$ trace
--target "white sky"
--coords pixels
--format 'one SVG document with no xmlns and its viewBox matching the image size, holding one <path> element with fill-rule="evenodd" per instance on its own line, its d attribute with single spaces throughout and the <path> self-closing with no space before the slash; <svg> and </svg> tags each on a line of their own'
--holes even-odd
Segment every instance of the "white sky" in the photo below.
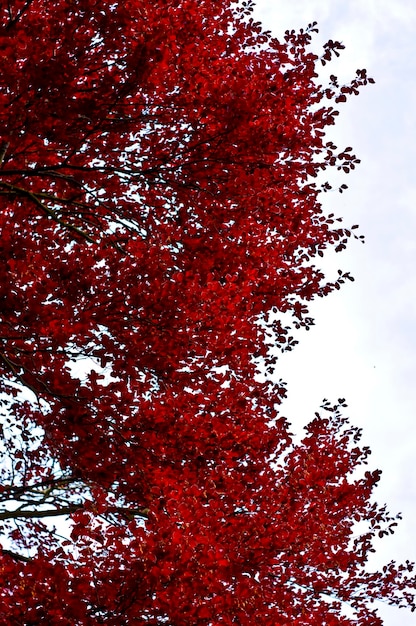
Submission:
<svg viewBox="0 0 416 626">
<path fill-rule="evenodd" d="M 352 424 L 363 428 L 363 443 L 372 448 L 371 467 L 383 469 L 383 475 L 374 497 L 381 504 L 387 503 L 391 513 L 403 512 L 403 518 L 394 536 L 380 540 L 373 564 L 377 567 L 391 560 L 416 560 L 416 276 L 416 165 L 416 1 L 405 0 L 257 0 L 256 17 L 279 38 L 286 29 L 299 29 L 316 20 L 320 32 L 315 37 L 314 52 L 320 55 L 321 45 L 329 39 L 341 40 L 346 47 L 340 58 L 329 64 L 329 70 L 346 83 L 355 76 L 356 69 L 365 67 L 376 82 L 343 105 L 337 123 L 328 136 L 341 148 L 351 145 L 362 163 L 343 180 L 350 188 L 341 196 L 336 190 L 323 197 L 325 210 L 344 217 L 345 226 L 359 223 L 367 243 L 351 242 L 348 251 L 331 257 L 327 265 L 333 276 L 338 268 L 351 272 L 357 281 L 345 285 L 343 290 L 318 301 L 312 308 L 317 326 L 297 337 L 301 341 L 294 351 L 280 357 L 279 376 L 288 382 L 289 395 L 281 410 L 294 424 L 296 432 L 311 419 L 325 396 L 332 401 L 345 396 Z M 410 626 L 416 624 L 415 614 L 384 606 L 379 610 L 387 626 Z"/>
</svg>

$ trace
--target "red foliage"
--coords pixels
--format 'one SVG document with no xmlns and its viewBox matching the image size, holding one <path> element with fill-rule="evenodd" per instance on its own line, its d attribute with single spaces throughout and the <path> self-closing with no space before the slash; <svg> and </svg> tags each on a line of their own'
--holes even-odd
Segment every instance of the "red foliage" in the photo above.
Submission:
<svg viewBox="0 0 416 626">
<path fill-rule="evenodd" d="M 318 186 L 310 180 L 331 165 L 349 171 L 358 161 L 349 148 L 339 151 L 324 135 L 338 113 L 325 100 L 341 102 L 370 80 L 362 69 L 350 85 L 339 88 L 333 75 L 328 89 L 316 84 L 318 57 L 309 52 L 310 32 L 288 33 L 280 43 L 251 19 L 251 2 L 232 3 L 227 0 L 113 0 L 11 0 L 0 7 L 1 139 L 0 199 L 1 401 L 3 408 L 3 452 L 0 520 L 4 537 L 1 564 L 5 584 L 0 593 L 0 624 L 253 624 L 380 624 L 369 605 L 374 598 L 413 607 L 411 566 L 388 565 L 382 573 L 368 573 L 365 567 L 374 534 L 392 531 L 393 519 L 369 500 L 378 472 L 357 479 L 355 469 L 367 460 L 368 450 L 357 447 L 359 432 L 348 427 L 336 407 L 323 406 L 328 415 L 314 419 L 302 444 L 295 445 L 278 407 L 286 392 L 283 383 L 258 382 L 258 365 L 273 374 L 276 359 L 267 348 L 271 340 L 284 351 L 296 343 L 281 316 L 292 314 L 295 327 L 311 325 L 306 302 L 334 290 L 350 275 L 340 272 L 337 282 L 328 284 L 313 261 L 330 245 L 341 251 L 352 233 L 321 211 Z M 46 521 L 69 515 L 72 521 L 66 540 Z M 327 63 L 342 45 L 329 41 L 320 62 Z M 343 617 L 345 604 L 355 608 L 355 618 Z M 354 538 L 356 522 L 366 522 L 366 530 Z"/>
</svg>

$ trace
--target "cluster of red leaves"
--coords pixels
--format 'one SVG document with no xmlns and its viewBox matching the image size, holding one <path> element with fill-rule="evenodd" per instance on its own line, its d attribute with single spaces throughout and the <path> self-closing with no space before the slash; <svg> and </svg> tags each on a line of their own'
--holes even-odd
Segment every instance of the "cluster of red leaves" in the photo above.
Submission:
<svg viewBox="0 0 416 626">
<path fill-rule="evenodd" d="M 303 443 L 295 446 L 277 408 L 285 392 L 283 384 L 258 383 L 256 361 L 272 371 L 275 361 L 267 346 L 268 332 L 283 350 L 293 341 L 275 316 L 293 314 L 296 326 L 310 324 L 306 302 L 341 286 L 348 274 L 329 284 L 312 260 L 330 245 L 341 251 L 351 233 L 322 214 L 314 178 L 330 165 L 349 170 L 357 160 L 349 148 L 339 152 L 324 136 L 338 113 L 322 100 L 342 101 L 369 80 L 362 69 L 349 87 L 338 87 L 334 76 L 329 91 L 316 84 L 318 57 L 309 52 L 310 32 L 288 33 L 280 43 L 251 19 L 251 2 L 232 3 L 227 0 L 113 0 L 11 0 L 0 7 L 1 140 L 0 199 L 1 401 L 4 411 L 0 522 L 5 536 L 0 564 L 6 585 L 0 590 L 0 624 L 238 624 L 380 624 L 368 603 L 377 598 L 414 607 L 410 564 L 371 575 L 364 569 L 375 533 L 391 531 L 393 519 L 369 501 L 378 473 L 357 480 L 352 475 L 369 453 L 356 447 L 359 435 L 328 405 L 329 417 L 314 420 Z M 71 514 L 71 537 L 65 540 L 41 519 Z M 326 64 L 340 44 L 328 42 L 321 61 Z M 354 539 L 354 524 L 367 520 L 368 530 Z M 343 617 L 346 604 L 355 608 L 355 619 Z M 22 400 L 21 388 L 30 390 L 32 399 Z"/>
</svg>

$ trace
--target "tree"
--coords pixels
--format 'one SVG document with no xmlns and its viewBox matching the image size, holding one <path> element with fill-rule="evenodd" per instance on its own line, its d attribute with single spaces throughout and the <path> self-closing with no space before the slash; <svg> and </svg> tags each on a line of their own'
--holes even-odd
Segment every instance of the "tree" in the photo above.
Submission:
<svg viewBox="0 0 416 626">
<path fill-rule="evenodd" d="M 359 447 L 360 430 L 350 427 L 337 406 L 325 402 L 300 443 L 295 443 L 280 409 L 286 386 L 275 382 L 276 358 L 269 345 L 290 351 L 296 342 L 290 328 L 313 325 L 306 303 L 315 297 L 326 295 L 352 277 L 340 270 L 337 281 L 328 282 L 314 262 L 329 246 L 342 251 L 353 232 L 332 215 L 324 216 L 318 195 L 331 187 L 318 184 L 318 174 L 332 165 L 347 172 L 358 162 L 350 147 L 340 150 L 325 137 L 339 112 L 332 107 L 372 80 L 361 69 L 350 85 L 339 87 L 335 76 L 325 88 L 316 83 L 318 67 L 344 46 L 329 40 L 320 59 L 308 49 L 315 23 L 299 33 L 287 32 L 282 43 L 251 19 L 252 2 L 192 0 L 113 0 L 11 0 L 0 8 L 1 222 L 1 335 L 2 475 L 0 520 L 2 529 L 0 616 L 2 624 L 243 624 L 381 624 L 371 605 L 375 598 L 415 609 L 412 564 L 386 566 L 381 573 L 367 573 L 366 563 L 375 535 L 392 532 L 397 521 L 370 499 L 380 472 L 357 473 L 370 451 Z M 345 617 L 345 605 L 353 608 L 354 617 Z M 52 525 L 62 518 L 69 520 L 66 527 Z"/>
</svg>

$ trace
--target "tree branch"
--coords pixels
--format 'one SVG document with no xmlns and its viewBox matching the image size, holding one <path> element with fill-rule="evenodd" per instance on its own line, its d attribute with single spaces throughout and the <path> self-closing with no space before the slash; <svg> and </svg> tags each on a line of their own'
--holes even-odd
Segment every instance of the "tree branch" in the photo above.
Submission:
<svg viewBox="0 0 416 626">
<path fill-rule="evenodd" d="M 21 555 L 10 550 L 5 549 L 1 549 L 1 553 L 7 555 L 16 560 L 26 562 L 30 562 L 31 558 L 30 557 L 26 557 L 23 555 Z"/>
<path fill-rule="evenodd" d="M 51 209 L 42 202 L 36 194 L 26 189 L 4 182 L 0 182 L 0 185 L 9 190 L 8 193 L 25 196 L 29 198 L 48 216 L 52 218 L 57 223 L 63 227 L 75 233 L 88 241 L 88 242 L 96 244 L 98 243 L 84 231 L 77 227 L 63 220 Z"/>
<path fill-rule="evenodd" d="M 23 7 L 17 12 L 15 16 L 12 16 L 11 10 L 9 5 L 8 9 L 9 17 L 9 21 L 6 25 L 6 30 L 7 30 L 17 23 L 30 6 L 33 2 L 35 0 L 27 0 Z"/>
<path fill-rule="evenodd" d="M 81 510 L 90 511 L 90 509 L 86 509 L 84 505 L 81 503 L 66 506 L 58 509 L 36 510 L 20 510 L 8 511 L 8 510 L 0 512 L 0 520 L 15 519 L 38 519 L 47 517 L 66 516 Z M 132 519 L 137 516 L 144 518 L 147 518 L 149 512 L 148 508 L 109 507 L 100 515 L 111 514 L 120 514 Z"/>
</svg>

